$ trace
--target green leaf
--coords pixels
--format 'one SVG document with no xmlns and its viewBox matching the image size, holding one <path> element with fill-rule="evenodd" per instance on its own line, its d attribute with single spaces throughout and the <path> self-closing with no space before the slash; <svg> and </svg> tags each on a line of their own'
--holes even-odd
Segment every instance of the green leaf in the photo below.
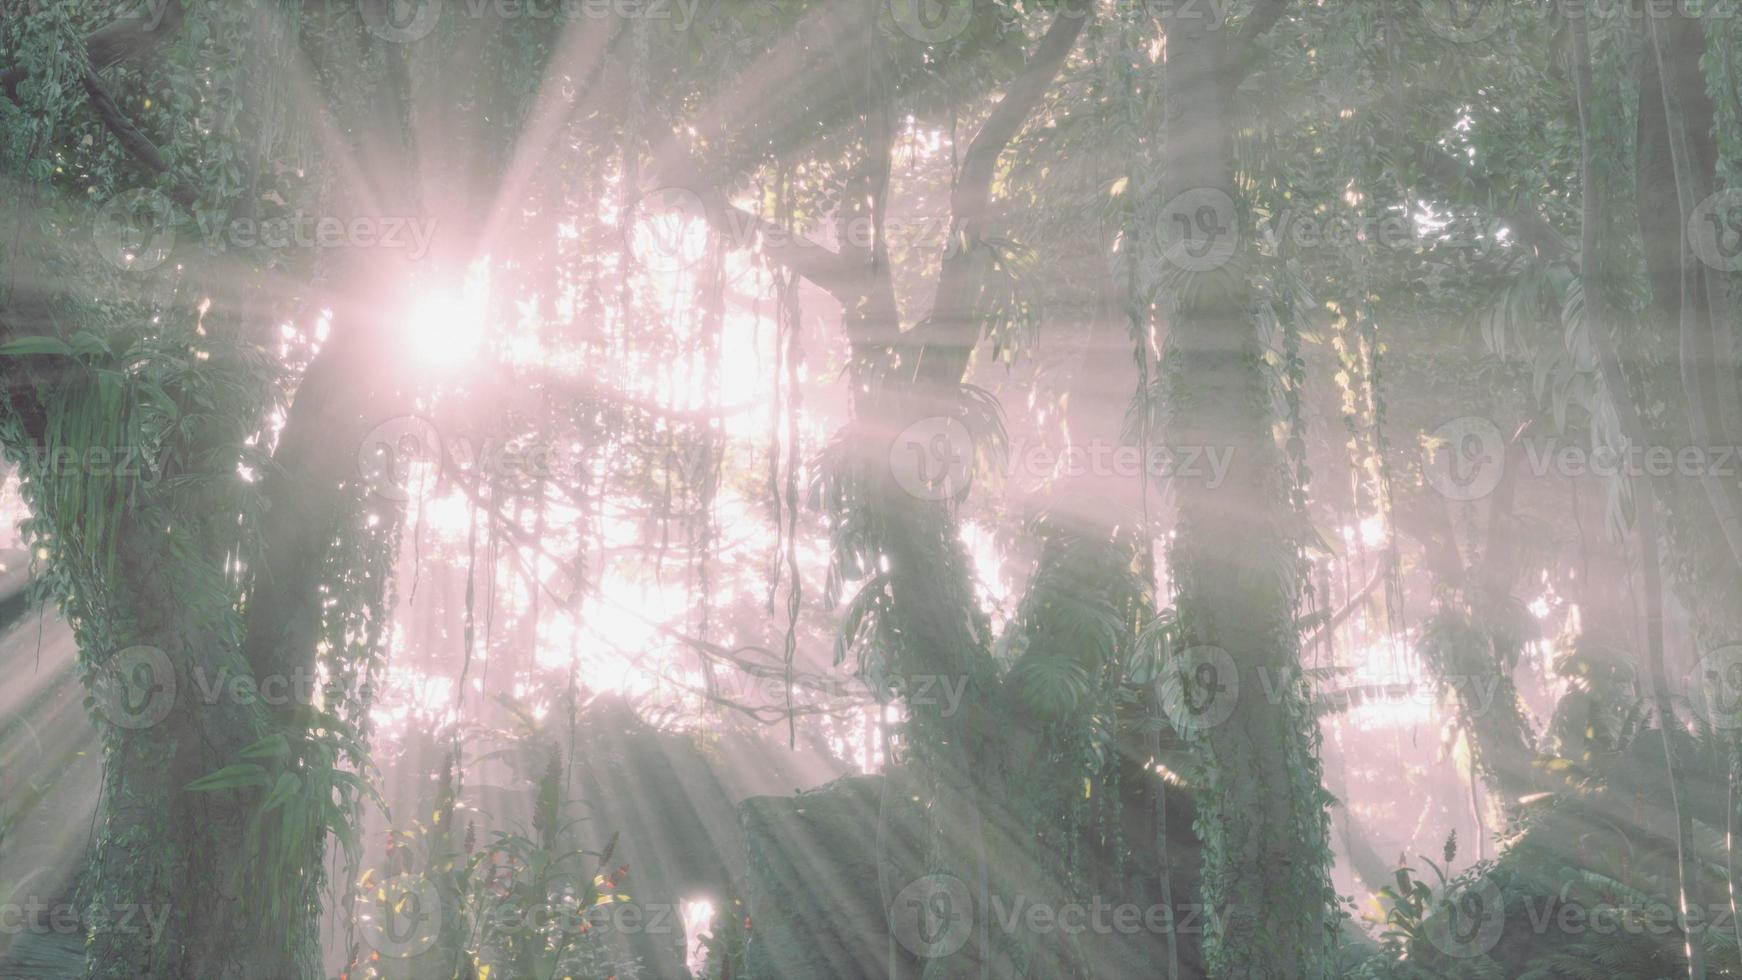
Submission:
<svg viewBox="0 0 1742 980">
<path fill-rule="evenodd" d="M 1071 712 L 1089 691 L 1089 674 L 1082 665 L 1067 657 L 1055 655 L 1029 655 L 1011 672 L 1025 701 L 1046 717 L 1057 717 Z"/>
<path fill-rule="evenodd" d="M 22 338 L 0 346 L 0 356 L 52 355 L 69 356 L 74 352 L 66 342 L 54 337 L 38 336 Z"/>
<path fill-rule="evenodd" d="M 288 756 L 290 752 L 290 747 L 286 736 L 281 733 L 274 733 L 252 744 L 241 751 L 240 756 L 245 759 L 283 757 Z"/>
<path fill-rule="evenodd" d="M 301 787 L 300 779 L 293 773 L 285 772 L 280 775 L 272 791 L 267 798 L 262 808 L 263 813 L 270 812 L 288 801 L 297 794 Z"/>
<path fill-rule="evenodd" d="M 269 783 L 266 771 L 261 765 L 253 763 L 240 763 L 228 766 L 188 783 L 185 789 L 191 791 L 209 791 L 250 786 L 265 786 Z"/>
<path fill-rule="evenodd" d="M 105 338 L 91 331 L 82 330 L 73 335 L 70 350 L 81 357 L 94 357 L 100 355 L 108 357 L 113 357 L 113 351 Z"/>
</svg>

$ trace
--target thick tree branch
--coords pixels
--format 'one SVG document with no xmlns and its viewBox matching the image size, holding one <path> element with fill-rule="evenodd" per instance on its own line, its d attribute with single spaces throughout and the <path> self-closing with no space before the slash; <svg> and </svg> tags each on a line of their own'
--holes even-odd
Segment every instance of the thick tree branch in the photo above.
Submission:
<svg viewBox="0 0 1742 980">
<path fill-rule="evenodd" d="M 1258 41 L 1278 23 L 1287 10 L 1290 0 L 1258 0 L 1255 7 L 1242 23 L 1229 53 L 1229 77 L 1227 83 L 1230 88 L 1238 86 L 1250 73 L 1257 61 Z"/>
<path fill-rule="evenodd" d="M 971 312 L 978 282 L 975 239 L 991 201 L 997 159 L 1025 125 L 1067 59 L 1091 15 L 1060 12 L 1053 21 L 1026 67 L 1010 84 L 1005 95 L 971 141 L 956 188 L 951 194 L 952 225 L 931 312 L 926 321 L 903 337 L 901 347 L 919 350 L 914 379 L 957 384 L 966 370 L 968 357 L 979 338 L 979 323 Z"/>
<path fill-rule="evenodd" d="M 799 233 L 733 205 L 727 196 L 734 181 L 708 177 L 703 161 L 655 113 L 644 119 L 624 119 L 624 127 L 646 143 L 650 160 L 647 171 L 660 186 L 682 188 L 700 198 L 709 224 L 736 250 L 758 244 L 760 254 L 777 265 L 807 279 L 848 307 L 859 299 L 873 273 L 868 260 L 821 244 Z M 698 119 L 736 120 L 741 128 L 757 129 L 760 112 L 779 112 L 777 94 L 784 90 L 807 93 L 801 102 L 808 104 L 833 93 L 835 97 L 856 97 L 857 65 L 867 51 L 860 45 L 844 44 L 850 61 L 841 62 L 843 43 L 860 27 L 859 4 L 827 4 L 805 16 L 787 41 L 771 49 L 722 96 L 704 107 Z M 634 87 L 622 60 L 612 59 L 603 68 L 594 89 L 615 93 L 625 102 Z M 820 35 L 837 41 L 827 49 L 834 58 L 825 64 L 804 38 Z M 715 126 L 702 140 L 726 135 Z"/>
<path fill-rule="evenodd" d="M 803 277 L 845 303 L 861 287 L 865 271 L 861 264 L 826 246 L 732 204 L 725 191 L 703 175 L 702 162 L 659 125 L 643 125 L 641 137 L 652 150 L 651 175 L 663 188 L 678 188 L 697 195 L 709 224 L 734 248 L 746 248 L 759 239 L 760 253 L 772 262 Z M 620 73 L 621 66 L 614 64 L 606 71 Z"/>
<path fill-rule="evenodd" d="M 1007 88 L 1004 96 L 972 139 L 963 160 L 959 180 L 951 196 L 952 222 L 959 228 L 979 219 L 989 203 L 996 164 L 999 157 L 1021 130 L 1051 84 L 1091 15 L 1060 12 L 1054 19 L 1029 62 Z"/>
<path fill-rule="evenodd" d="M 104 125 L 128 153 L 156 174 L 172 176 L 172 182 L 168 195 L 173 201 L 191 213 L 199 195 L 193 186 L 183 177 L 175 173 L 166 157 L 123 113 L 97 79 L 94 71 L 86 71 L 81 77 L 81 83 L 93 107 Z"/>
<path fill-rule="evenodd" d="M 1254 44 L 1279 22 L 1288 7 L 1290 0 L 1258 0 L 1253 10 L 1242 23 L 1236 38 L 1236 54 Z"/>
<path fill-rule="evenodd" d="M 170 37 L 183 21 L 184 10 L 179 0 L 170 0 L 160 8 L 150 7 L 140 13 L 123 17 L 85 37 L 84 46 L 89 67 L 80 74 L 80 82 L 100 120 L 128 153 L 154 173 L 174 177 L 169 195 L 177 204 L 191 212 L 199 194 L 185 178 L 174 174 L 166 157 L 127 117 L 97 79 L 98 72 L 154 49 Z M 0 74 L 0 88 L 14 104 L 23 105 L 17 86 L 29 76 L 25 68 L 15 67 Z"/>
<path fill-rule="evenodd" d="M 856 293 L 862 286 L 866 271 L 862 264 L 795 231 L 733 205 L 718 188 L 705 186 L 694 189 L 703 202 L 709 224 L 735 248 L 748 248 L 754 240 L 759 240 L 761 254 L 777 264 L 805 278 L 839 299 Z"/>
<path fill-rule="evenodd" d="M 93 71 L 98 72 L 143 54 L 159 46 L 175 32 L 182 22 L 185 12 L 180 0 L 169 0 L 160 7 L 154 3 L 139 13 L 123 17 L 87 35 L 84 40 L 86 56 Z M 29 76 L 27 70 L 19 65 L 0 73 L 0 88 L 14 104 L 23 104 L 16 88 Z"/>
</svg>

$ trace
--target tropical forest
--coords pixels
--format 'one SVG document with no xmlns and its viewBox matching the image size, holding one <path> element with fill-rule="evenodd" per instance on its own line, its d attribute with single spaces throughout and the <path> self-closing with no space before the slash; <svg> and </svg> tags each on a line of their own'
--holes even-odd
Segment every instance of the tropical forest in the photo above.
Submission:
<svg viewBox="0 0 1742 980">
<path fill-rule="evenodd" d="M 70 980 L 1742 980 L 1742 0 L 0 0 L 0 979 Z"/>
</svg>

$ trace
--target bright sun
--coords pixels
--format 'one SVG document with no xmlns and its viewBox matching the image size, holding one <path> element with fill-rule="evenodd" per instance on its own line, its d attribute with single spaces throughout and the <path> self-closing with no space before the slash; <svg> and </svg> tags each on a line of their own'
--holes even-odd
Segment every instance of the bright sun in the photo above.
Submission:
<svg viewBox="0 0 1742 980">
<path fill-rule="evenodd" d="M 432 369 L 451 370 L 468 362 L 479 354 L 484 345 L 488 316 L 489 274 L 487 260 L 480 260 L 469 268 L 462 283 L 457 287 L 450 285 L 428 285 L 412 298 L 403 326 L 408 347 L 421 362 Z"/>
</svg>

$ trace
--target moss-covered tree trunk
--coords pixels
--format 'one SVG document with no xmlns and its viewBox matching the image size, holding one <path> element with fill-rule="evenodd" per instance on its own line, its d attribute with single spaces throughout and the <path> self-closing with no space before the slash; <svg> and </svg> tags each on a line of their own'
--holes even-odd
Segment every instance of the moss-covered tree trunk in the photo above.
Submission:
<svg viewBox="0 0 1742 980">
<path fill-rule="evenodd" d="M 98 722 L 105 748 L 105 780 L 92 869 L 88 971 L 91 977 L 318 976 L 317 906 L 285 907 L 277 915 L 265 916 L 251 883 L 262 872 L 247 840 L 249 818 L 264 796 L 259 790 L 188 791 L 187 784 L 240 760 L 240 752 L 273 730 L 261 706 L 251 703 L 229 679 L 253 677 L 231 644 L 192 615 L 178 587 L 185 587 L 187 568 L 149 538 L 163 538 L 152 526 L 133 529 L 122 575 L 106 589 L 110 610 L 125 622 L 106 636 L 82 636 L 81 660 L 97 665 L 116 655 L 127 659 L 125 680 L 109 675 L 98 695 Z M 319 848 L 307 856 L 318 877 Z M 167 702 L 162 719 L 148 723 Z"/>
<path fill-rule="evenodd" d="M 313 977 L 321 974 L 317 926 L 326 838 L 333 814 L 332 754 L 309 740 L 309 708 L 337 709 L 315 701 L 316 653 L 333 613 L 322 603 L 344 562 L 331 563 L 340 530 L 356 516 L 357 453 L 366 429 L 362 407 L 379 387 L 366 373 L 378 351 L 344 325 L 301 382 L 266 480 L 256 492 L 237 472 L 243 444 L 268 400 L 264 387 L 227 412 L 199 413 L 184 403 L 181 427 L 135 424 L 141 392 L 129 383 L 103 381 L 106 362 L 40 357 L 6 359 L 9 393 L 3 435 L 8 452 L 22 458 L 38 554 L 78 638 L 80 670 L 104 749 L 105 782 L 97 817 L 88 909 L 88 973 L 94 977 Z M 31 466 L 51 444 L 89 460 L 91 452 L 118 445 L 162 461 L 163 471 L 128 476 Z M 49 333 L 24 307 L 2 310 L 6 340 Z M 227 337 L 210 369 L 244 389 L 251 378 L 226 361 Z M 246 767 L 224 786 L 189 789 L 190 784 L 231 767 Z M 347 585 L 375 591 L 380 581 L 351 578 Z M 185 403 L 190 393 L 170 385 L 165 396 Z M 69 384 L 74 393 L 58 401 L 50 392 Z M 168 309 L 166 323 L 188 314 Z"/>
<path fill-rule="evenodd" d="M 1328 817 L 1317 751 L 1319 737 L 1298 669 L 1296 554 L 1281 456 L 1272 437 L 1271 394 L 1239 227 L 1244 223 L 1232 147 L 1237 125 L 1232 103 L 1235 50 L 1202 11 L 1193 9 L 1167 16 L 1165 226 L 1173 296 L 1163 368 L 1167 441 L 1179 450 L 1195 446 L 1232 454 L 1225 481 L 1175 480 L 1179 517 L 1170 563 L 1185 642 L 1181 695 L 1171 699 L 1180 724 L 1195 736 L 1207 760 L 1199 828 L 1205 844 L 1204 890 L 1213 918 L 1207 957 L 1212 977 L 1262 980 L 1322 975 L 1333 895 L 1328 883 Z"/>
<path fill-rule="evenodd" d="M 248 828 L 265 787 L 194 791 L 187 784 L 243 760 L 242 751 L 279 729 L 260 697 L 273 697 L 281 685 L 262 685 L 237 648 L 233 617 L 213 591 L 222 588 L 234 519 L 213 493 L 187 501 L 184 483 L 177 507 L 150 493 L 101 536 L 69 534 L 69 547 L 105 547 L 111 534 L 118 559 L 106 576 L 69 554 L 53 557 L 85 568 L 71 577 L 64 605 L 79 637 L 81 668 L 92 691 L 93 719 L 103 740 L 105 773 L 91 874 L 87 970 L 91 977 L 179 977 L 314 976 L 320 970 L 311 891 L 267 912 L 258 886 L 264 870 Z M 310 848 L 303 862 L 317 881 L 324 830 L 316 837 L 265 834 L 276 846 Z M 40 515 L 65 526 L 67 515 L 50 507 Z M 212 505 L 206 521 L 192 516 L 202 502 Z"/>
</svg>

